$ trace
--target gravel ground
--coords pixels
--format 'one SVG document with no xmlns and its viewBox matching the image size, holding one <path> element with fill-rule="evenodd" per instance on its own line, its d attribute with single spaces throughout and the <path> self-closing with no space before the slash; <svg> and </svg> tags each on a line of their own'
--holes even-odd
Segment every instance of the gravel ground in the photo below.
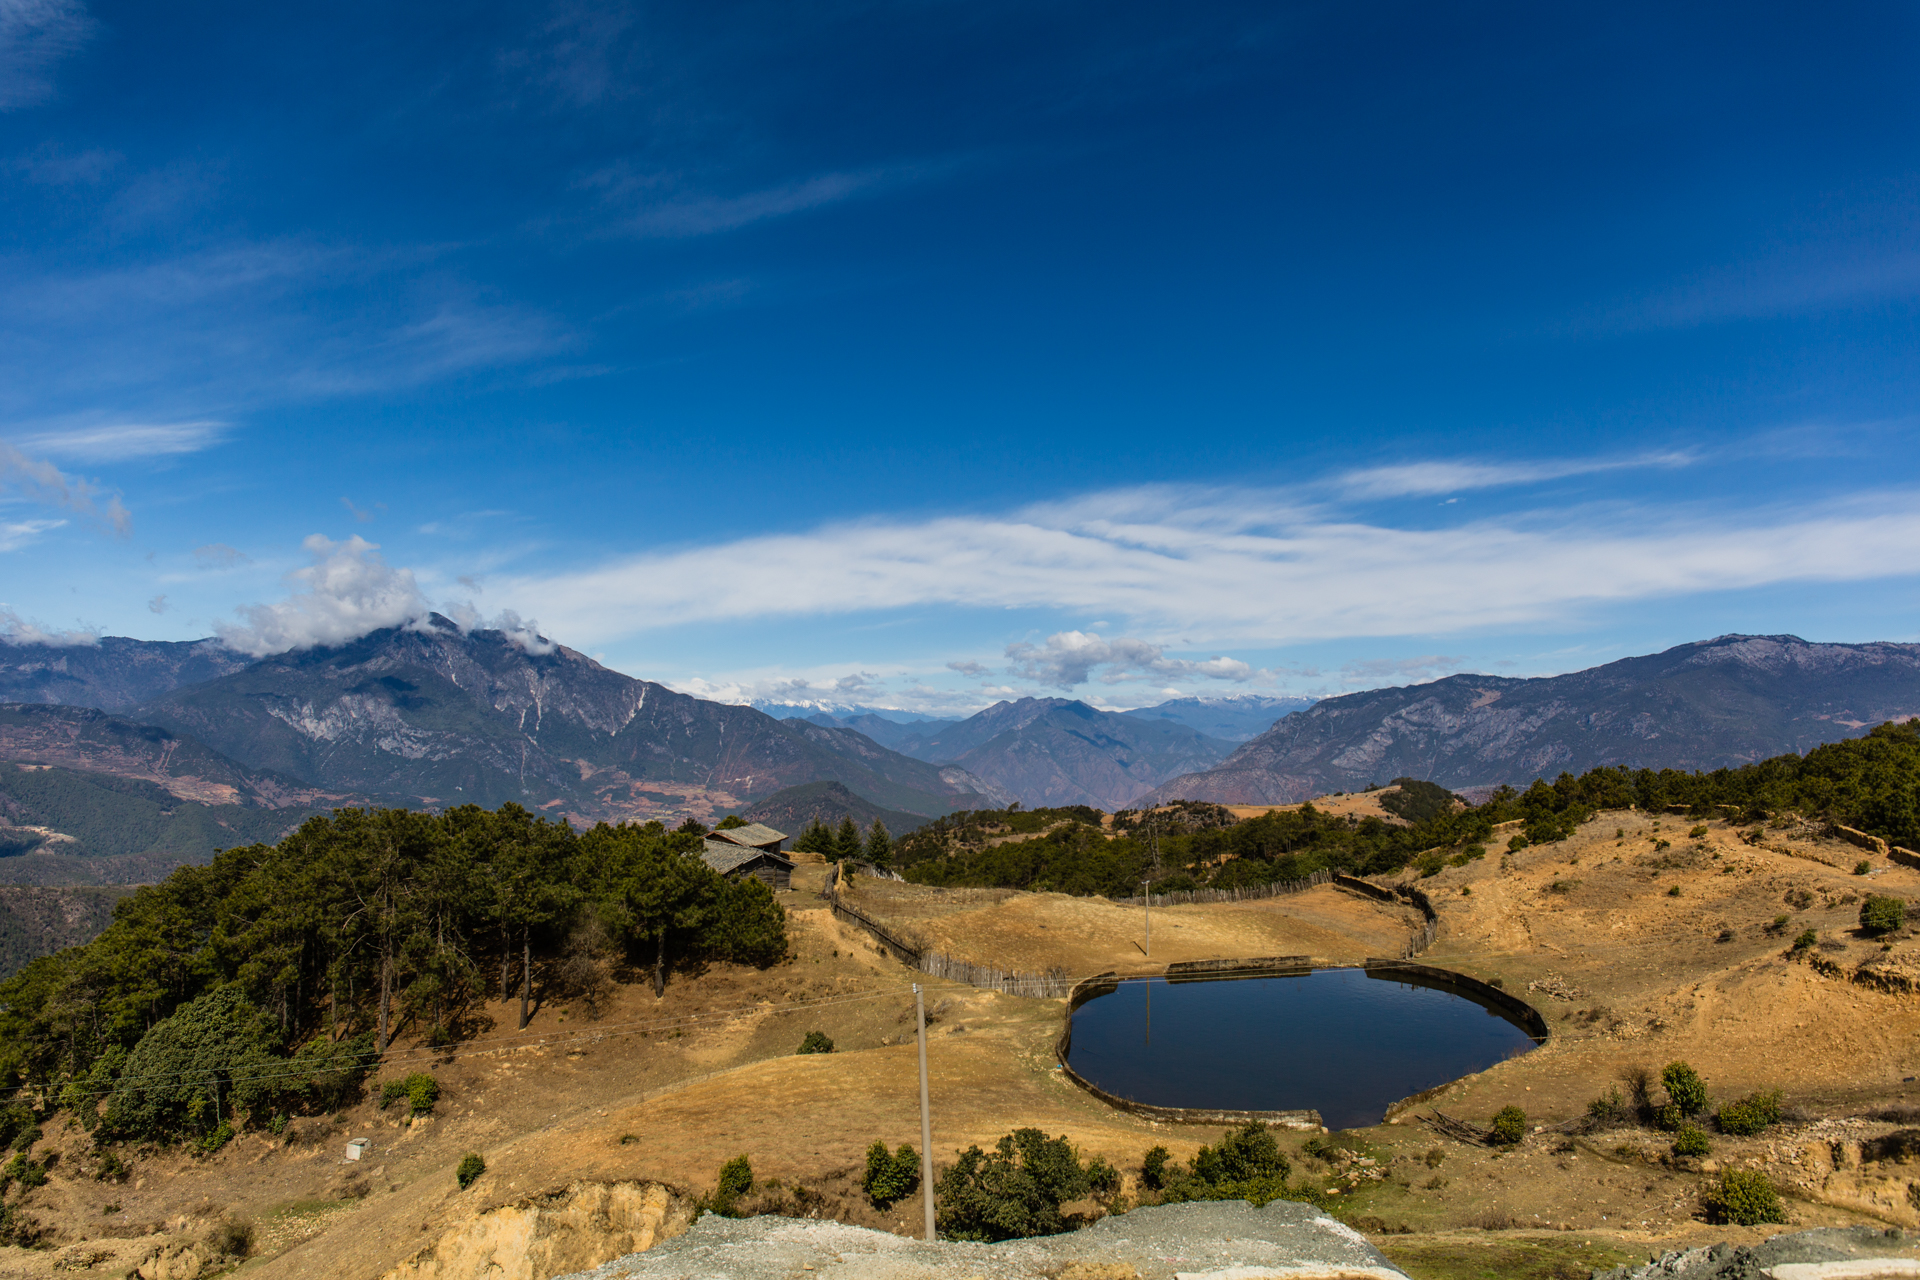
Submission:
<svg viewBox="0 0 1920 1280">
<path fill-rule="evenodd" d="M 993 1244 L 954 1242 L 927 1243 L 834 1222 L 771 1217 L 736 1220 L 705 1216 L 681 1237 L 564 1280 L 788 1280 L 806 1275 L 851 1280 L 1018 1280 L 1043 1276 L 1067 1280 L 1408 1280 L 1359 1234 L 1304 1204 L 1277 1201 L 1257 1210 L 1246 1202 L 1213 1202 L 1151 1207 L 1104 1219 L 1086 1230 L 1058 1236 Z"/>
<path fill-rule="evenodd" d="M 1592 1280 L 1662 1280 L 1667 1277 L 1683 1277 L 1687 1280 L 1817 1280 L 1821 1276 L 1870 1278 L 1920 1275 L 1920 1265 L 1912 1257 L 1914 1243 L 1897 1228 L 1884 1231 L 1872 1227 L 1826 1228 L 1773 1237 L 1758 1245 L 1737 1247 L 1727 1244 L 1668 1252 L 1644 1265 L 1594 1272 Z"/>
</svg>

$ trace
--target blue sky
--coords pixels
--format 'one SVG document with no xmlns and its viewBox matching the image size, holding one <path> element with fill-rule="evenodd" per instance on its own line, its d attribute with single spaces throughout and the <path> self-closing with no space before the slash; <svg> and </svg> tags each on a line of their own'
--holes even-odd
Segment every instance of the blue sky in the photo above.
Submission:
<svg viewBox="0 0 1920 1280">
<path fill-rule="evenodd" d="M 1031 691 L 1124 707 L 1179 693 L 1327 693 L 1466 670 L 1547 674 L 1730 631 L 1912 641 L 1920 631 L 1916 302 L 1920 300 L 1920 15 L 1910 6 L 1145 5 L 1040 3 L 172 6 L 0 0 L 0 594 L 15 634 L 221 635 L 253 652 L 338 639 L 436 607 L 477 623 L 519 618 L 621 670 L 720 697 L 789 696 L 952 711 Z"/>
</svg>

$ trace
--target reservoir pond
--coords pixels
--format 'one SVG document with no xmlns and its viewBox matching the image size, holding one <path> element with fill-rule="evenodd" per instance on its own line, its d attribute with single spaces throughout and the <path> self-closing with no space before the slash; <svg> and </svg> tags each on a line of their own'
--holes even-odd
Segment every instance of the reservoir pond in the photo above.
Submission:
<svg viewBox="0 0 1920 1280">
<path fill-rule="evenodd" d="M 1532 1049 L 1538 1042 L 1506 1014 L 1476 1000 L 1468 991 L 1392 970 L 1324 969 L 1285 975 L 1203 980 L 1131 979 L 1081 1005 L 1072 1015 L 1068 1064 L 1086 1080 L 1121 1098 L 1157 1106 L 1258 1111 L 1317 1109 L 1330 1130 L 1379 1124 L 1389 1104 Z"/>
</svg>

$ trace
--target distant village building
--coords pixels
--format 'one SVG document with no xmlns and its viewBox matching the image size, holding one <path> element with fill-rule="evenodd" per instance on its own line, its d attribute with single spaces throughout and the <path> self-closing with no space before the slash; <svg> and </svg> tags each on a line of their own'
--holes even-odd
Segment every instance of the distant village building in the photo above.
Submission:
<svg viewBox="0 0 1920 1280">
<path fill-rule="evenodd" d="M 714 831 L 705 838 L 702 856 L 707 865 L 720 874 L 735 878 L 747 875 L 757 876 L 775 890 L 788 889 L 794 862 L 780 851 L 786 835 L 759 822 L 740 827 Z"/>
</svg>

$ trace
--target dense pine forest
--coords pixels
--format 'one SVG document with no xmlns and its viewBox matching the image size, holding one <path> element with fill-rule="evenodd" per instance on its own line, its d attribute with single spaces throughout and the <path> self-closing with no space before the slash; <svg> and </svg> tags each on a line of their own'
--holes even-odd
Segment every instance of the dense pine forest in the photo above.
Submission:
<svg viewBox="0 0 1920 1280">
<path fill-rule="evenodd" d="M 474 1033 L 484 1000 L 517 997 L 523 1027 L 533 1001 L 558 995 L 597 997 L 620 967 L 661 987 L 672 969 L 717 960 L 769 965 L 787 954 L 784 913 L 762 881 L 723 879 L 701 861 L 698 830 L 604 824 L 582 833 L 509 804 L 494 813 L 470 805 L 440 813 L 346 810 L 310 820 L 279 844 L 228 849 L 206 866 L 188 866 L 119 904 L 108 930 L 92 942 L 31 963 L 0 987 L 0 1066 L 10 1083 L 43 1100 L 63 1099 L 104 1137 L 159 1140 L 201 1134 L 215 1092 L 255 1119 L 337 1105 L 396 1036 L 409 1032 L 443 1045 Z"/>
</svg>

